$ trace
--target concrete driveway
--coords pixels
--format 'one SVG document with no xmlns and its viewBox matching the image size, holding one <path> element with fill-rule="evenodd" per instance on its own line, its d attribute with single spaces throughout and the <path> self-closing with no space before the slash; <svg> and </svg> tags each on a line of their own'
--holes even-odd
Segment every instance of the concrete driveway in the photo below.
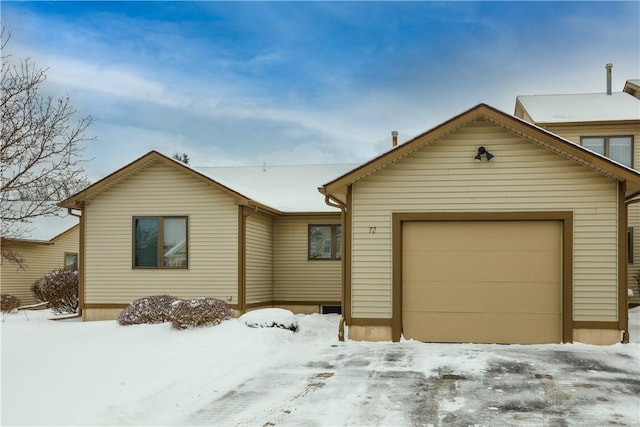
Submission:
<svg viewBox="0 0 640 427">
<path fill-rule="evenodd" d="M 291 426 L 339 425 L 484 426 L 525 425 L 570 426 L 640 425 L 640 368 L 635 361 L 639 359 L 628 351 L 637 351 L 637 347 L 601 347 L 578 345 L 521 346 L 517 345 L 447 345 L 410 342 L 394 343 L 347 343 L 334 344 L 309 357 L 303 355 L 286 358 L 289 362 L 265 371 L 210 402 L 183 422 L 190 425 Z"/>
</svg>

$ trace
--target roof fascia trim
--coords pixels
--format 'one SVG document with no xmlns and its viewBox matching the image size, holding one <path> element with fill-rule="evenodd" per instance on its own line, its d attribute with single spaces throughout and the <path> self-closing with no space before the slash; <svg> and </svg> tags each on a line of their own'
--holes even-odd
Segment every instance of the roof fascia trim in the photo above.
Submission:
<svg viewBox="0 0 640 427">
<path fill-rule="evenodd" d="M 86 200 L 97 194 L 111 185 L 121 180 L 126 179 L 128 175 L 132 174 L 145 167 L 156 162 L 161 162 L 177 169 L 181 170 L 202 181 L 219 189 L 232 197 L 238 205 L 248 205 L 251 199 L 232 189 L 221 184 L 216 181 L 173 159 L 171 159 L 156 151 L 150 151 L 150 152 L 117 170 L 91 185 L 58 203 L 58 206 L 62 207 L 75 209 L 83 207 Z M 271 208 L 265 206 L 266 210 L 271 210 Z M 263 205 L 256 203 L 262 207 Z"/>
<path fill-rule="evenodd" d="M 530 141 L 553 151 L 560 155 L 564 152 L 571 156 L 569 158 L 606 176 L 619 180 L 631 181 L 640 187 L 640 174 L 616 163 L 607 158 L 595 154 L 572 142 L 558 136 L 551 132 L 517 117 L 509 115 L 486 104 L 480 104 L 457 116 L 395 148 L 382 154 L 368 162 L 319 188 L 322 194 L 331 194 L 352 184 L 357 182 L 418 150 L 439 140 L 458 129 L 477 119 L 485 119 L 502 128 Z"/>
</svg>

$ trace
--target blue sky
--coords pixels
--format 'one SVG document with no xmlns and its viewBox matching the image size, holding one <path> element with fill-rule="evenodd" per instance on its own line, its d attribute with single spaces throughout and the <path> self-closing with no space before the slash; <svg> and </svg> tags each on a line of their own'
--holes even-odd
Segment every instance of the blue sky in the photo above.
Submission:
<svg viewBox="0 0 640 427">
<path fill-rule="evenodd" d="M 15 59 L 29 57 L 39 66 L 48 67 L 47 95 L 68 95 L 80 114 L 97 118 L 88 133 L 98 139 L 86 145 L 87 171 L 94 181 L 153 149 L 169 155 L 177 151 L 189 153 L 195 166 L 215 165 L 293 164 L 363 162 L 389 148 L 391 130 L 398 130 L 402 142 L 482 102 L 512 114 L 516 95 L 605 91 L 605 63 L 614 63 L 613 88 L 619 92 L 627 79 L 640 78 L 640 2 L 23 2 L 1 1 L 2 24 L 13 34 L 7 50 Z"/>
</svg>

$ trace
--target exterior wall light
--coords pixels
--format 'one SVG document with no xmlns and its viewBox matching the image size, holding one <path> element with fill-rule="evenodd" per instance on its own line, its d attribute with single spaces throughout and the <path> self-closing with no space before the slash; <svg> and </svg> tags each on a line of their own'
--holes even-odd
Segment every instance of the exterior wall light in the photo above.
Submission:
<svg viewBox="0 0 640 427">
<path fill-rule="evenodd" d="M 478 147 L 478 148 L 476 156 L 474 158 L 475 161 L 480 161 L 482 160 L 482 156 L 485 155 L 485 156 L 488 162 L 489 161 L 495 156 L 488 152 L 484 146 L 483 146 Z"/>
</svg>

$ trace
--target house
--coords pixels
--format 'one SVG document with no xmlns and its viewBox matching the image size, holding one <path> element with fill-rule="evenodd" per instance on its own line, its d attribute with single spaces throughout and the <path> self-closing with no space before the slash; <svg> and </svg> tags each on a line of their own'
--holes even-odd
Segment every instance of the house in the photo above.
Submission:
<svg viewBox="0 0 640 427">
<path fill-rule="evenodd" d="M 76 220 L 72 219 L 75 224 L 48 240 L 41 240 L 34 238 L 2 238 L 2 245 L 9 248 L 13 251 L 19 253 L 23 260 L 23 269 L 16 264 L 4 260 L 0 266 L 1 293 L 13 295 L 19 298 L 22 305 L 34 304 L 38 302 L 30 289 L 34 282 L 50 271 L 59 268 L 66 267 L 75 268 L 78 263 L 79 241 L 79 227 Z M 67 226 L 71 223 L 69 219 L 59 222 Z M 38 226 L 43 226 L 40 221 Z"/>
<path fill-rule="evenodd" d="M 633 141 L 639 136 L 638 81 L 628 81 L 624 93 L 518 97 L 514 116 L 481 104 L 359 166 L 336 165 L 194 168 L 152 151 L 59 204 L 80 218 L 80 304 L 85 320 L 114 319 L 134 298 L 167 293 L 182 298 L 208 296 L 226 300 L 238 314 L 259 307 L 285 307 L 297 312 L 342 311 L 341 331 L 351 340 L 398 340 L 402 337 L 432 342 L 538 343 L 580 342 L 604 345 L 628 340 L 627 285 L 635 272 L 640 215 L 635 209 L 640 198 L 640 160 Z"/>
<path fill-rule="evenodd" d="M 426 132 L 323 185 L 319 190 L 333 204 L 341 206 L 344 218 L 344 290 L 343 317 L 348 338 L 358 340 L 398 340 L 402 337 L 431 342 L 550 343 L 556 342 L 615 343 L 628 338 L 626 297 L 627 277 L 627 211 L 625 202 L 640 192 L 640 173 L 532 123 L 481 104 Z"/>
<path fill-rule="evenodd" d="M 341 214 L 339 208 L 326 205 L 324 196 L 317 192 L 317 184 L 350 170 L 354 165 L 326 165 L 194 168 L 152 151 L 59 204 L 80 216 L 80 304 L 84 320 L 116 319 L 123 308 L 137 298 L 160 294 L 168 294 L 182 298 L 209 296 L 225 300 L 238 314 L 257 307 L 285 307 L 297 312 L 339 311 L 341 303 Z"/>
<path fill-rule="evenodd" d="M 602 93 L 518 96 L 516 101 L 515 112 L 516 116 L 591 150 L 608 157 L 628 167 L 640 170 L 640 149 L 637 144 L 640 139 L 640 80 L 631 80 L 627 81 L 622 92 L 611 92 L 611 64 L 607 64 L 607 91 Z M 628 260 L 627 279 L 631 304 L 640 304 L 640 287 L 636 278 L 640 273 L 640 202 L 640 197 L 635 197 L 628 200 L 627 251 Z"/>
</svg>

